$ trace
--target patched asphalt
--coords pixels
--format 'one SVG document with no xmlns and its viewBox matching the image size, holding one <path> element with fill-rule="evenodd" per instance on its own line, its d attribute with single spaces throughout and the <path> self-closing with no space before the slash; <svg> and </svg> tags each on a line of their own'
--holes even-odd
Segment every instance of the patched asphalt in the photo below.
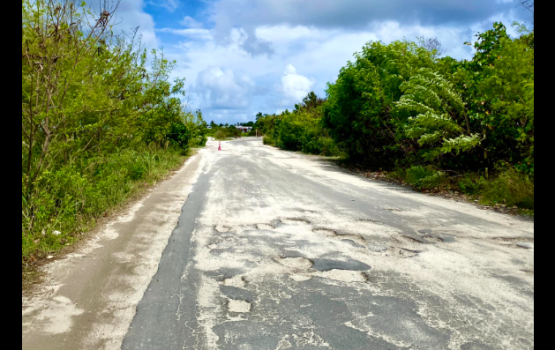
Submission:
<svg viewBox="0 0 555 350">
<path fill-rule="evenodd" d="M 519 242 L 510 247 L 494 244 L 488 231 L 511 235 L 510 223 L 519 219 L 500 217 L 493 221 L 469 205 L 453 204 L 442 206 L 443 199 L 434 199 L 428 203 L 409 189 L 384 183 L 360 186 L 361 180 L 332 165 L 291 152 L 278 151 L 251 139 L 222 143 L 223 152 L 213 154 L 184 205 L 179 221 L 162 256 L 158 270 L 140 303 L 123 344 L 122 349 L 422 349 L 533 349 L 533 275 L 510 270 L 515 260 L 533 266 L 532 244 Z M 493 280 L 503 284 L 498 297 L 488 297 L 465 284 L 477 281 L 486 285 Z M 498 249 L 503 254 L 492 254 L 490 261 L 497 267 L 496 272 L 484 270 L 478 277 L 471 274 L 489 259 L 483 256 L 474 262 L 471 254 L 485 254 L 492 249 Z M 297 162 L 310 162 L 313 169 L 296 169 Z M 520 223 L 533 241 L 533 230 L 527 222 Z M 502 308 L 510 304 L 513 314 Z M 215 152 L 213 144 L 205 152 Z M 467 233 L 463 227 L 473 227 Z"/>
</svg>

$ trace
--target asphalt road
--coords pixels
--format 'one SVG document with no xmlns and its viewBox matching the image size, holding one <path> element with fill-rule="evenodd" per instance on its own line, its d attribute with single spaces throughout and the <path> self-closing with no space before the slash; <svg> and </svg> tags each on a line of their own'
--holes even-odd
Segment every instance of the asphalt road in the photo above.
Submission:
<svg viewBox="0 0 555 350">
<path fill-rule="evenodd" d="M 253 349 L 340 349 L 345 350 L 368 349 L 534 349 L 534 297 L 533 222 L 480 209 L 473 205 L 414 192 L 408 188 L 352 175 L 322 158 L 283 151 L 262 144 L 260 137 L 223 142 L 221 151 L 217 151 L 218 142 L 211 142 L 176 176 L 153 191 L 139 207 L 102 232 L 96 246 L 85 248 L 81 255 L 53 263 L 46 287 L 23 300 L 23 349 Z M 86 258 L 94 254 L 107 257 L 99 265 Z M 145 230 L 137 244 L 137 231 Z M 165 194 L 152 203 L 160 190 Z M 51 327 L 60 321 L 65 327 Z"/>
</svg>

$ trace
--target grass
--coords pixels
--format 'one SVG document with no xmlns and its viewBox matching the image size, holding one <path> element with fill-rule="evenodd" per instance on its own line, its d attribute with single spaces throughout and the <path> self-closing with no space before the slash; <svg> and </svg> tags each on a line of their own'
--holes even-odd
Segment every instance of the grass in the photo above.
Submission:
<svg viewBox="0 0 555 350">
<path fill-rule="evenodd" d="M 190 150 L 184 150 L 144 147 L 139 149 L 118 151 L 104 158 L 96 158 L 88 159 L 86 164 L 66 165 L 54 172 L 47 172 L 39 185 L 33 194 L 32 201 L 28 201 L 22 196 L 22 269 L 23 279 L 34 274 L 34 267 L 49 254 L 54 254 L 64 247 L 70 245 L 79 240 L 83 233 L 93 228 L 99 218 L 109 215 L 133 198 L 145 192 L 147 188 L 165 177 L 172 170 L 179 168 L 191 154 Z"/>
<path fill-rule="evenodd" d="M 469 199 L 478 200 L 480 204 L 491 206 L 499 206 L 517 209 L 520 214 L 534 216 L 534 183 L 533 178 L 511 166 L 506 165 L 502 168 L 498 168 L 488 179 L 478 173 L 452 174 L 431 167 L 415 166 L 405 169 L 400 169 L 387 173 L 388 178 L 401 181 L 418 190 L 432 192 L 460 193 L 466 195 Z"/>
</svg>

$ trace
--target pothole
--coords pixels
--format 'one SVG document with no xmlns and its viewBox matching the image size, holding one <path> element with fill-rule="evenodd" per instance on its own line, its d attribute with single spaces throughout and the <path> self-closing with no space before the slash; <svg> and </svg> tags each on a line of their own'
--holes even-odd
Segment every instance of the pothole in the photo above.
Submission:
<svg viewBox="0 0 555 350">
<path fill-rule="evenodd" d="M 306 281 L 311 279 L 312 277 L 307 275 L 293 274 L 289 274 L 288 277 L 292 280 L 297 282 L 301 282 Z"/>
<path fill-rule="evenodd" d="M 225 239 L 216 239 L 214 242 L 209 245 L 208 246 L 209 249 L 225 249 L 230 248 L 236 245 L 236 244 L 232 239 L 228 238 L 223 238 Z"/>
<path fill-rule="evenodd" d="M 333 229 L 322 227 L 318 227 L 311 230 L 316 233 L 322 234 L 328 237 L 337 238 L 341 239 L 342 241 L 349 240 L 356 244 L 358 244 L 364 246 L 366 245 L 366 242 L 364 238 L 360 235 L 349 233 L 345 233 L 333 230 Z"/>
<path fill-rule="evenodd" d="M 243 300 L 241 300 L 229 299 L 227 305 L 228 311 L 233 312 L 243 313 L 250 312 L 252 304 L 248 302 Z"/>
<path fill-rule="evenodd" d="M 432 231 L 429 229 L 420 229 L 422 230 L 417 230 L 418 233 L 425 234 L 431 234 Z"/>
<path fill-rule="evenodd" d="M 310 221 L 306 219 L 302 218 L 280 218 L 280 221 L 285 224 L 294 224 L 301 223 L 310 224 Z"/>
<path fill-rule="evenodd" d="M 241 288 L 234 287 L 230 286 L 220 285 L 220 291 L 225 298 L 232 300 L 243 300 L 252 303 L 256 298 L 256 294 L 248 290 Z"/>
<path fill-rule="evenodd" d="M 319 272 L 316 276 L 329 279 L 346 282 L 368 282 L 368 276 L 362 272 L 358 271 L 340 270 L 330 270 L 323 272 Z"/>
<path fill-rule="evenodd" d="M 242 288 L 246 286 L 246 282 L 244 277 L 243 279 L 243 276 L 237 275 L 230 278 L 224 279 L 222 283 L 222 284 L 226 286 L 230 286 L 235 287 Z"/>
<path fill-rule="evenodd" d="M 227 226 L 223 225 L 216 225 L 215 228 L 215 230 L 221 233 L 223 233 L 227 232 L 232 229 L 231 228 Z"/>
<path fill-rule="evenodd" d="M 416 256 L 423 251 L 409 249 L 405 248 L 401 248 L 396 251 L 396 252 L 399 256 L 406 257 L 412 257 Z"/>
<path fill-rule="evenodd" d="M 351 239 L 342 239 L 341 241 L 346 243 L 356 248 L 364 248 L 364 246 L 356 243 L 356 242 Z"/>
<path fill-rule="evenodd" d="M 313 266 L 313 262 L 308 259 L 301 257 L 285 257 L 283 258 L 279 258 L 277 261 L 281 264 L 288 267 L 302 269 L 307 269 Z"/>
<path fill-rule="evenodd" d="M 355 271 L 366 271 L 372 268 L 368 265 L 355 259 L 350 259 L 346 261 L 326 259 L 313 259 L 314 265 L 313 263 L 312 268 L 318 271 L 344 270 Z"/>
<path fill-rule="evenodd" d="M 361 218 L 357 219 L 357 221 L 362 222 L 371 222 L 371 223 L 383 225 L 384 223 L 381 221 L 365 218 Z"/>
<path fill-rule="evenodd" d="M 425 240 L 425 239 L 419 236 L 408 234 L 401 234 L 402 237 L 408 240 L 424 244 L 429 242 Z"/>
<path fill-rule="evenodd" d="M 262 230 L 273 230 L 275 227 L 269 224 L 265 224 L 264 223 L 260 224 L 256 224 L 257 229 Z"/>
<path fill-rule="evenodd" d="M 337 235 L 337 232 L 334 230 L 327 228 L 314 228 L 312 231 L 316 233 L 322 234 L 328 236 L 333 236 Z"/>
<path fill-rule="evenodd" d="M 388 250 L 388 246 L 382 245 L 369 245 L 367 248 L 371 251 L 378 252 L 382 252 Z"/>
<path fill-rule="evenodd" d="M 440 237 L 432 235 L 424 235 L 423 238 L 427 241 L 433 243 L 442 243 L 444 240 Z"/>
<path fill-rule="evenodd" d="M 534 248 L 534 243 L 526 242 L 516 242 L 516 246 L 521 247 L 519 248 L 532 249 Z"/>
<path fill-rule="evenodd" d="M 387 207 L 382 209 L 385 209 L 383 210 L 392 211 L 402 211 L 401 209 L 392 207 Z"/>
<path fill-rule="evenodd" d="M 298 208 L 293 208 L 292 210 L 304 213 L 309 213 L 313 214 L 317 212 L 315 211 L 306 209 Z"/>
</svg>

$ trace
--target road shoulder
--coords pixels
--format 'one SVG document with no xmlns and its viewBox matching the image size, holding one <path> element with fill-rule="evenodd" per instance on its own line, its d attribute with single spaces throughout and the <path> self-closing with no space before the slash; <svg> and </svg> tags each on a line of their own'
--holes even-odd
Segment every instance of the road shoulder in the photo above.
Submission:
<svg viewBox="0 0 555 350">
<path fill-rule="evenodd" d="M 202 158 L 202 151 L 188 159 L 172 177 L 162 182 L 147 195 L 133 204 L 114 219 L 100 225 L 94 231 L 94 236 L 84 242 L 73 252 L 60 259 L 40 267 L 45 279 L 41 283 L 30 288 L 22 297 L 22 349 L 75 349 L 80 348 L 119 349 L 122 340 L 135 313 L 136 307 L 152 277 L 156 273 L 161 255 L 176 224 L 184 203 L 200 173 Z"/>
</svg>

